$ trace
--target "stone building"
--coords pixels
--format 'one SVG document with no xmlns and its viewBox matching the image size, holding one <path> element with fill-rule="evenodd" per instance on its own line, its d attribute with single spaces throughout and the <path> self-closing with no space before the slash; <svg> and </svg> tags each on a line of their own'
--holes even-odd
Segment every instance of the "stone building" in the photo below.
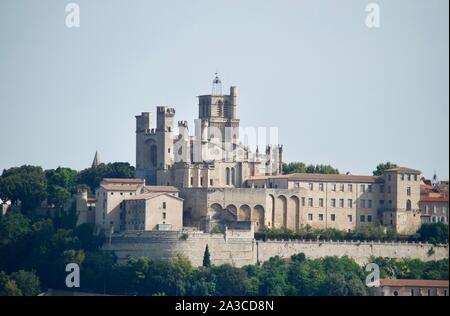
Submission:
<svg viewBox="0 0 450 316">
<path fill-rule="evenodd" d="M 155 203 L 167 203 L 166 214 L 171 222 L 167 221 L 167 225 L 172 225 L 178 229 L 182 226 L 182 200 L 179 196 L 178 188 L 170 186 L 147 186 L 144 179 L 116 179 L 104 178 L 100 184 L 100 186 L 96 191 L 95 223 L 97 228 L 103 230 L 113 232 L 117 232 L 129 229 L 135 230 L 133 225 L 140 225 L 141 223 L 131 224 L 138 219 L 130 219 L 139 211 L 143 218 L 138 220 L 143 221 L 141 230 L 158 228 L 159 220 L 155 217 L 156 211 L 152 208 L 157 206 Z M 137 203 L 142 203 L 142 207 L 133 207 Z M 175 198 L 177 202 L 174 202 L 169 196 Z M 127 200 L 131 200 L 134 202 L 126 203 Z M 130 212 L 127 215 L 127 205 Z"/>
<path fill-rule="evenodd" d="M 121 231 L 139 231 L 162 230 L 181 230 L 183 227 L 183 199 L 168 193 L 160 192 L 154 192 L 152 193 L 148 193 L 140 194 L 124 199 L 122 203 L 123 208 L 122 223 Z"/>
<path fill-rule="evenodd" d="M 380 283 L 379 287 L 372 288 L 371 293 L 375 296 L 449 296 L 449 280 L 424 280 L 402 279 L 379 279 Z"/>
<path fill-rule="evenodd" d="M 442 222 L 448 224 L 449 214 L 449 196 L 448 191 L 439 192 L 435 192 L 431 191 L 421 195 L 419 205 L 421 212 L 421 218 L 423 223 L 431 223 Z"/>
<path fill-rule="evenodd" d="M 254 152 L 238 141 L 240 122 L 237 116 L 237 88 L 232 86 L 228 95 L 222 94 L 220 78 L 216 77 L 213 82 L 213 93 L 199 96 L 199 113 L 194 136 L 190 136 L 187 121 L 178 121 L 178 135 L 174 134 L 174 123 L 175 109 L 166 107 L 157 107 L 156 127 L 153 127 L 152 114 L 147 111 L 136 117 L 136 177 L 146 179 L 147 183 L 159 185 L 172 185 L 180 188 L 180 195 L 184 200 L 185 226 L 194 226 L 207 230 L 214 226 L 235 221 L 253 221 L 256 230 L 262 228 L 284 227 L 295 230 L 308 226 L 315 228 L 334 228 L 349 231 L 363 224 L 381 224 L 403 234 L 411 234 L 416 232 L 420 224 L 419 200 L 420 196 L 420 171 L 408 168 L 397 168 L 386 171 L 380 176 L 298 174 L 282 175 L 282 146 L 267 145 L 265 154 L 260 154 L 258 148 Z"/>
</svg>

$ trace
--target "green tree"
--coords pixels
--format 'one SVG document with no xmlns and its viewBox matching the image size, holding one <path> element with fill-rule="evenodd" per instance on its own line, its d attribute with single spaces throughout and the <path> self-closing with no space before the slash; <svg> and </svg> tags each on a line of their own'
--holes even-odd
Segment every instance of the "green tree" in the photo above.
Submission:
<svg viewBox="0 0 450 316">
<path fill-rule="evenodd" d="M 76 181 L 77 185 L 83 184 L 89 186 L 92 193 L 98 188 L 100 181 L 104 178 L 134 178 L 135 172 L 135 168 L 128 163 L 122 162 L 114 162 L 116 163 L 101 164 L 94 168 L 88 168 L 81 171 L 78 175 Z"/>
<path fill-rule="evenodd" d="M 397 165 L 397 164 L 389 162 L 385 162 L 387 163 L 382 163 L 378 164 L 376 168 L 373 172 L 373 175 L 376 176 L 381 176 L 384 171 L 387 170 L 399 167 Z"/>
<path fill-rule="evenodd" d="M 283 173 L 285 174 L 298 173 L 307 173 L 330 174 L 339 174 L 339 170 L 329 165 L 318 164 L 316 165 L 306 165 L 305 163 L 301 162 L 292 162 L 290 163 L 284 163 L 283 166 Z"/>
<path fill-rule="evenodd" d="M 223 296 L 241 296 L 246 295 L 247 291 L 246 285 L 248 284 L 247 279 L 247 273 L 243 269 L 235 268 L 228 264 L 227 264 L 216 267 L 212 267 L 214 273 L 216 278 L 216 294 Z"/>
<path fill-rule="evenodd" d="M 420 235 L 420 240 L 436 244 L 438 243 L 447 244 L 449 239 L 449 227 L 447 224 L 440 222 L 436 223 L 426 223 L 422 224 L 418 231 L 419 237 Z"/>
<path fill-rule="evenodd" d="M 205 267 L 209 267 L 211 266 L 210 255 L 208 246 L 207 244 L 204 252 L 203 261 L 203 266 Z"/>
<path fill-rule="evenodd" d="M 1 176 L 0 187 L 0 196 L 9 198 L 14 203 L 21 202 L 22 212 L 30 212 L 36 209 L 47 197 L 47 181 L 44 172 L 41 167 L 25 165 L 20 167 L 15 167 L 4 170 Z"/>
<path fill-rule="evenodd" d="M 11 274 L 11 279 L 14 280 L 21 292 L 25 296 L 35 296 L 40 293 L 40 282 L 38 277 L 34 271 L 29 272 L 29 271 L 20 270 Z"/>
<path fill-rule="evenodd" d="M 9 276 L 4 272 L 0 270 L 0 296 L 21 296 L 23 295 L 17 284 L 14 280 L 11 280 Z"/>
</svg>

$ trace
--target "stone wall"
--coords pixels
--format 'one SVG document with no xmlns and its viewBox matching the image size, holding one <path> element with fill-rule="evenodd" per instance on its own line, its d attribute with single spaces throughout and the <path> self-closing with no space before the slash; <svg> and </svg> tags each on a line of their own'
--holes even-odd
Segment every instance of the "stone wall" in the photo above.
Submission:
<svg viewBox="0 0 450 316">
<path fill-rule="evenodd" d="M 186 256 L 194 266 L 202 265 L 204 252 L 207 244 L 211 255 L 211 262 L 216 265 L 227 263 L 238 267 L 259 262 L 263 262 L 274 256 L 288 258 L 294 254 L 303 252 L 307 257 L 312 259 L 327 256 L 342 256 L 346 255 L 352 258 L 360 265 L 367 263 L 370 256 L 378 256 L 396 258 L 415 258 L 425 261 L 448 258 L 448 245 L 437 246 L 419 243 L 392 243 L 370 242 L 339 242 L 299 241 L 257 241 L 253 239 L 253 235 L 251 231 L 228 230 L 223 234 L 209 234 L 197 231 L 168 232 L 159 231 L 119 234 L 115 235 L 104 246 L 104 250 L 112 250 L 117 254 L 120 263 L 126 261 L 129 256 L 147 256 L 153 259 L 168 259 L 180 254 Z M 432 247 L 433 253 L 429 253 Z"/>
</svg>

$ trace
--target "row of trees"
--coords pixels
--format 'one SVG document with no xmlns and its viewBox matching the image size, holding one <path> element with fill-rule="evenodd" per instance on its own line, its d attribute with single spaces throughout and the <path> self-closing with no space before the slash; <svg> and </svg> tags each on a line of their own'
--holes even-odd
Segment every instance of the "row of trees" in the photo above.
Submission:
<svg viewBox="0 0 450 316">
<path fill-rule="evenodd" d="M 79 172 L 73 169 L 60 167 L 43 171 L 42 167 L 25 165 L 4 170 L 0 177 L 0 198 L 5 199 L 9 199 L 14 203 L 20 201 L 23 212 L 31 212 L 40 206 L 43 201 L 47 201 L 49 205 L 53 205 L 58 208 L 62 207 L 72 194 L 76 193 L 77 189 L 84 188 L 92 192 L 97 188 L 102 178 L 112 177 L 123 178 L 130 178 L 134 177 L 134 167 L 126 163 L 115 162 L 115 163 L 101 164 L 94 168 L 88 168 Z"/>
<path fill-rule="evenodd" d="M 203 260 L 203 267 L 193 267 L 187 259 L 181 256 L 167 261 L 151 260 L 145 257 L 130 258 L 126 264 L 118 264 L 114 253 L 99 250 L 105 237 L 94 235 L 92 226 L 85 224 L 74 227 L 61 226 L 61 221 L 32 217 L 17 213 L 12 213 L 0 218 L 0 295 L 36 295 L 41 290 L 49 288 L 64 289 L 66 276 L 65 267 L 67 263 L 79 263 L 81 271 L 81 290 L 100 293 L 138 295 L 367 295 L 367 289 L 364 284 L 365 274 L 364 270 L 348 257 L 327 257 L 313 260 L 305 258 L 304 254 L 294 255 L 288 260 L 275 257 L 264 263 L 237 268 L 229 265 L 215 266 L 211 264 L 209 249 L 205 249 Z M 382 277 L 405 278 L 448 279 L 448 260 L 424 263 L 419 260 L 376 258 L 371 261 L 380 265 Z"/>
<path fill-rule="evenodd" d="M 311 164 L 307 165 L 302 162 L 292 162 L 288 163 L 283 163 L 283 174 L 302 173 L 306 173 L 327 174 L 339 174 L 339 170 L 329 165 L 319 164 L 315 165 Z M 379 163 L 373 173 L 374 176 L 380 176 L 384 171 L 389 169 L 396 168 L 397 164 L 389 162 L 384 163 Z"/>
<path fill-rule="evenodd" d="M 434 244 L 447 244 L 449 237 L 449 226 L 444 223 L 441 222 L 437 223 L 426 223 L 421 226 L 415 235 L 400 235 L 392 230 L 386 230 L 382 225 L 372 225 L 368 224 L 359 226 L 354 230 L 349 232 L 335 229 L 312 229 L 309 225 L 298 232 L 288 229 L 283 228 L 267 229 L 255 233 L 255 238 L 259 240 L 275 239 L 282 240 L 286 239 L 327 240 L 341 240 L 379 241 L 417 241 L 428 242 Z"/>
<path fill-rule="evenodd" d="M 105 237 L 94 235 L 92 226 L 85 224 L 74 227 L 75 222 L 71 222 L 69 227 L 67 222 L 56 219 L 43 218 L 11 212 L 0 218 L 0 269 L 2 273 L 0 279 L 0 293 L 15 293 L 15 295 L 33 295 L 41 288 L 63 288 L 66 274 L 65 269 L 66 264 L 73 262 L 81 264 L 106 255 L 98 250 Z M 106 260 L 102 260 L 101 265 L 106 264 Z M 114 264 L 115 260 L 111 259 L 110 264 Z"/>
</svg>

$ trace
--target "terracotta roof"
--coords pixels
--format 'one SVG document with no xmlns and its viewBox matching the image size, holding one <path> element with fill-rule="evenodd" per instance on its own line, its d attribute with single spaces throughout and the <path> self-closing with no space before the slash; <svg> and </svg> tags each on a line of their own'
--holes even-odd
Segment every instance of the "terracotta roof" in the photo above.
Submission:
<svg viewBox="0 0 450 316">
<path fill-rule="evenodd" d="M 383 286 L 396 286 L 400 287 L 404 286 L 409 287 L 449 287 L 449 280 L 431 280 L 411 279 L 380 279 L 380 285 Z"/>
<path fill-rule="evenodd" d="M 406 173 L 421 174 L 421 171 L 418 170 L 405 167 L 398 167 L 394 168 L 386 170 L 386 172 L 402 172 Z"/>
<path fill-rule="evenodd" d="M 92 201 L 90 202 L 95 201 L 97 200 L 95 196 L 88 196 L 87 199 L 87 201 Z"/>
<path fill-rule="evenodd" d="M 302 173 L 294 173 L 292 174 L 276 176 L 266 176 L 252 177 L 247 180 L 256 180 L 279 179 L 285 179 L 293 181 L 293 180 L 302 181 L 323 181 L 346 182 L 376 182 L 381 181 L 381 178 L 376 176 L 363 176 L 359 175 L 337 174 L 324 174 Z"/>
<path fill-rule="evenodd" d="M 168 193 L 164 192 L 161 192 L 157 193 L 148 193 L 140 194 L 133 196 L 125 198 L 125 200 L 147 200 L 152 199 L 159 196 L 164 195 L 177 199 L 182 201 L 183 199 L 172 195 Z"/>
<path fill-rule="evenodd" d="M 105 183 L 124 184 L 142 184 L 145 182 L 144 179 L 138 179 L 132 178 L 134 179 L 122 178 L 104 178 L 101 182 L 107 184 Z"/>
<path fill-rule="evenodd" d="M 118 184 L 112 185 L 102 184 L 99 186 L 108 191 L 136 191 L 143 186 L 140 185 L 116 185 Z"/>
<path fill-rule="evenodd" d="M 145 191 L 152 192 L 179 192 L 178 188 L 177 188 L 174 186 L 145 186 L 144 189 Z"/>
<path fill-rule="evenodd" d="M 449 197 L 448 192 L 443 193 L 429 192 L 429 193 L 421 195 L 420 197 L 420 201 L 423 202 L 449 202 Z"/>
</svg>

